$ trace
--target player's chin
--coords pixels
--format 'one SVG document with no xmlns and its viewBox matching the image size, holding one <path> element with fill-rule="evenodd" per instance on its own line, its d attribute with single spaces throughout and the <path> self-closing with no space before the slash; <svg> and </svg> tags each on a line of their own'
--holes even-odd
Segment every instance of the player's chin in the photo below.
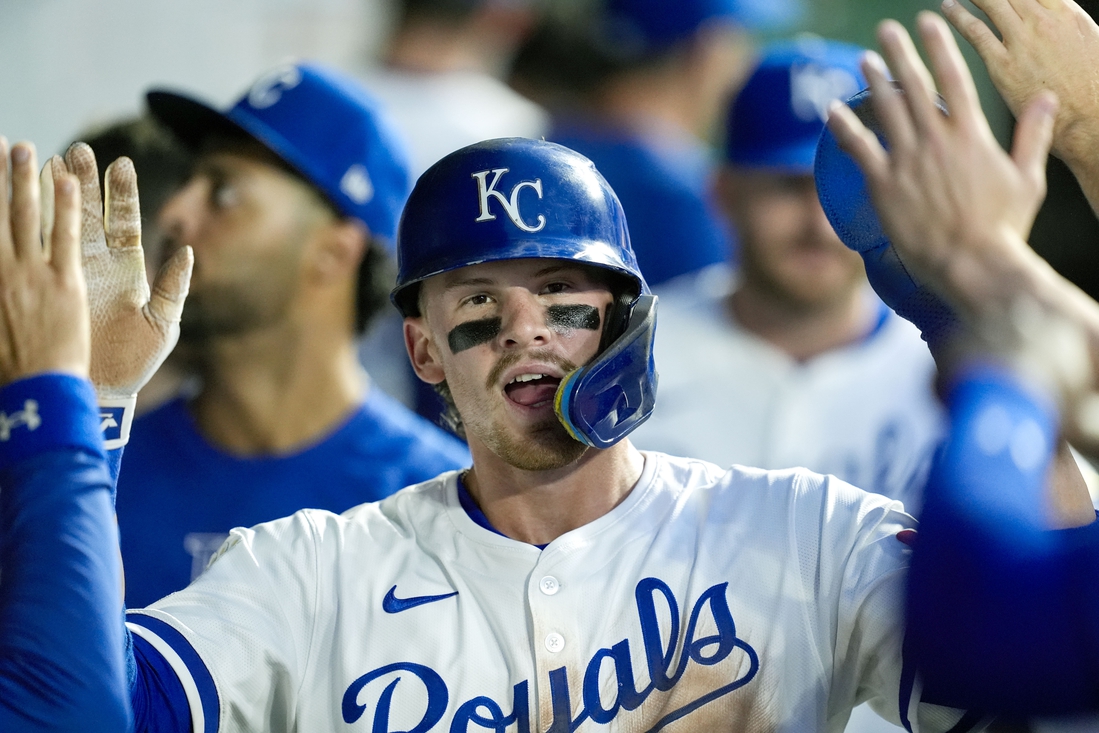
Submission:
<svg viewBox="0 0 1099 733">
<path fill-rule="evenodd" d="M 543 421 L 522 432 L 496 436 L 496 452 L 510 465 L 523 470 L 538 471 L 554 470 L 566 467 L 578 461 L 587 451 L 589 447 L 571 437 L 551 410 L 551 419 Z"/>
</svg>

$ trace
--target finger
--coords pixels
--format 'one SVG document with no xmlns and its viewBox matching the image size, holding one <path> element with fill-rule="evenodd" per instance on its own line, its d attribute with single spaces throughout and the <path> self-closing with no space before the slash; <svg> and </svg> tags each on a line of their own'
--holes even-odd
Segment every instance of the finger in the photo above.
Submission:
<svg viewBox="0 0 1099 733">
<path fill-rule="evenodd" d="M 862 69 L 871 90 L 871 102 L 885 137 L 894 151 L 907 151 L 915 145 L 915 130 L 907 107 L 902 97 L 896 90 L 888 76 L 884 62 L 879 55 L 868 51 L 863 60 Z"/>
<path fill-rule="evenodd" d="M 106 241 L 109 248 L 132 247 L 140 249 L 141 229 L 141 222 L 136 174 L 132 161 L 126 157 L 122 157 L 110 164 L 105 173 L 104 213 Z"/>
<path fill-rule="evenodd" d="M 65 161 L 70 171 L 76 175 L 80 182 L 82 206 L 82 230 L 81 239 L 85 254 L 89 254 L 94 250 L 105 247 L 103 240 L 103 232 L 102 201 L 95 155 L 90 147 L 85 143 L 77 142 L 70 146 L 65 156 Z"/>
<path fill-rule="evenodd" d="M 973 78 L 949 27 L 943 19 L 934 13 L 924 11 L 919 14 L 917 22 L 924 46 L 927 50 L 938 86 L 950 112 L 950 119 L 964 126 L 980 125 L 987 126 Z"/>
<path fill-rule="evenodd" d="M 42 248 L 39 209 L 39 189 L 37 160 L 33 143 L 21 142 L 12 147 L 11 229 L 14 253 L 18 258 L 41 257 Z"/>
<path fill-rule="evenodd" d="M 1045 194 L 1046 166 L 1053 137 L 1053 131 L 1058 103 L 1056 95 L 1049 91 L 1041 91 L 1024 110 L 1018 119 L 1014 137 L 1011 155 L 1017 167 L 1029 183 L 1040 193 Z"/>
<path fill-rule="evenodd" d="M 81 232 L 81 215 L 80 182 L 74 175 L 64 172 L 58 174 L 56 167 L 53 172 L 54 212 L 51 238 L 49 247 L 51 253 L 50 262 L 55 271 L 64 276 L 82 277 L 80 240 Z"/>
<path fill-rule="evenodd" d="M 9 145 L 6 137 L 0 136 L 0 263 L 12 255 L 11 229 L 9 216 L 10 212 L 9 201 Z"/>
<path fill-rule="evenodd" d="M 1009 0 L 971 0 L 974 6 L 980 10 L 986 15 L 1005 38 L 1017 32 L 1022 26 L 1022 18 L 1017 10 Z"/>
<path fill-rule="evenodd" d="M 885 59 L 905 93 L 904 97 L 917 131 L 934 130 L 941 124 L 940 113 L 934 102 L 934 85 L 930 74 L 924 65 L 907 31 L 895 20 L 884 20 L 879 27 L 879 39 Z"/>
<path fill-rule="evenodd" d="M 951 24 L 976 51 L 986 66 L 997 66 L 1001 64 L 1006 51 L 1003 43 L 989 27 L 956 0 L 944 0 L 941 7 L 943 13 Z"/>
<path fill-rule="evenodd" d="M 193 264 L 193 254 L 190 246 L 184 246 L 175 253 L 159 271 L 154 282 L 149 303 L 149 312 L 155 319 L 168 323 L 177 323 L 180 319 L 189 286 Z"/>
<path fill-rule="evenodd" d="M 40 224 L 44 257 L 49 260 L 55 213 L 55 181 L 56 161 L 61 160 L 56 156 L 52 156 L 42 168 L 39 179 L 40 199 Z"/>
<path fill-rule="evenodd" d="M 889 157 L 876 135 L 865 126 L 848 106 L 837 101 L 830 106 L 827 125 L 842 150 L 852 157 L 868 181 L 876 181 L 888 175 Z"/>
</svg>

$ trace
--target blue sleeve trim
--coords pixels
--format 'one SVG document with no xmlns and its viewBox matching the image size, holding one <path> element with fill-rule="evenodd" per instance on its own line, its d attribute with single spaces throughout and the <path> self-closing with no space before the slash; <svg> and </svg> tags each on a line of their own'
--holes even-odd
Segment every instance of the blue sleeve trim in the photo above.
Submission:
<svg viewBox="0 0 1099 733">
<path fill-rule="evenodd" d="M 160 652 L 147 640 L 133 634 L 133 655 L 136 667 L 141 671 L 131 686 L 131 702 L 134 714 L 135 730 L 141 733 L 192 733 L 193 723 L 191 712 L 185 689 L 176 671 Z"/>
<path fill-rule="evenodd" d="M 909 654 L 910 638 L 906 632 L 902 644 L 902 660 L 901 675 L 898 694 L 898 708 L 901 724 L 908 733 L 913 733 L 908 713 L 914 689 L 916 675 L 914 665 L 910 664 L 911 654 Z"/>
<path fill-rule="evenodd" d="M 94 388 L 88 380 L 65 374 L 44 374 L 17 381 L 0 389 L 0 464 L 10 465 L 40 453 L 63 448 L 77 448 L 100 454 L 104 451 Z"/>
<path fill-rule="evenodd" d="M 180 658 L 186 667 L 199 693 L 205 724 L 202 733 L 216 733 L 219 728 L 220 702 L 217 688 L 208 668 L 192 645 L 180 632 L 170 625 L 156 618 L 141 613 L 130 613 L 127 617 L 128 622 L 149 630 L 168 645 Z"/>
</svg>

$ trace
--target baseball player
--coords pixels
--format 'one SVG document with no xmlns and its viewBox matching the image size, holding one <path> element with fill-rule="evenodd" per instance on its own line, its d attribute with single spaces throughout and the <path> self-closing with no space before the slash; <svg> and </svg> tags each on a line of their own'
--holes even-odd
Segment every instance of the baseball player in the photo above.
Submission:
<svg viewBox="0 0 1099 733">
<path fill-rule="evenodd" d="M 1010 156 L 1001 149 L 989 131 L 964 62 L 945 22 L 930 13 L 920 17 L 920 32 L 950 117 L 934 112 L 931 78 L 902 27 L 883 23 L 879 35 L 883 50 L 908 103 L 895 95 L 881 63 L 867 62 L 874 117 L 838 106 L 828 124 L 863 172 L 888 238 L 901 260 L 987 336 L 988 346 L 955 367 L 947 394 L 952 429 L 931 477 L 910 581 L 909 612 L 912 649 L 929 691 L 983 709 L 1023 716 L 1099 710 L 1098 638 L 1099 606 L 1091 580 L 1099 567 L 1095 514 L 1089 502 L 1080 502 L 1071 514 L 1050 504 L 1042 489 L 1058 459 L 1056 447 L 1060 431 L 1094 451 L 1097 434 L 1084 418 L 1082 394 L 1095 390 L 1095 344 L 1099 342 L 1099 306 L 1056 273 L 1026 245 L 1026 237 L 1045 192 L 1045 162 L 1051 146 L 1067 159 L 1092 195 L 1097 171 L 1093 145 L 1087 152 L 1079 145 L 1099 128 L 1090 73 L 1099 50 L 1099 27 L 1074 3 L 1023 0 L 1006 5 L 980 2 L 1002 33 L 1002 41 L 959 5 L 944 2 L 944 12 L 978 48 L 1001 92 L 1020 117 Z M 887 152 L 860 118 L 888 140 Z"/>
<path fill-rule="evenodd" d="M 0 137 L 0 256 L 5 304 L 0 353 L 0 382 L 8 386 L 0 411 L 0 537 L 0 689 L 0 731 L 81 730 L 111 732 L 130 728 L 123 640 L 118 624 L 120 571 L 112 499 L 123 439 L 117 417 L 132 409 L 138 391 L 173 347 L 193 262 L 189 247 L 181 249 L 163 266 L 150 292 L 140 244 L 140 218 L 134 169 L 128 158 L 115 162 L 105 171 L 106 207 L 100 205 L 98 176 L 90 147 L 72 146 L 63 161 L 56 155 L 42 171 L 40 190 L 33 145 L 14 145 L 9 169 L 7 141 Z"/>
<path fill-rule="evenodd" d="M 865 85 L 858 65 L 864 49 L 815 37 L 803 37 L 766 46 L 746 84 L 727 110 L 725 156 L 717 180 L 717 197 L 738 234 L 739 268 L 708 287 L 672 287 L 661 291 L 661 334 L 656 351 L 662 379 L 660 403 L 632 440 L 640 447 L 703 458 L 720 465 L 740 464 L 774 469 L 803 466 L 902 501 L 909 513 L 918 513 L 919 494 L 941 432 L 941 411 L 931 388 L 936 366 L 917 329 L 882 303 L 868 286 L 861 258 L 843 245 L 821 210 L 813 180 L 814 156 L 830 100 L 849 98 Z"/>
<path fill-rule="evenodd" d="M 150 112 L 197 154 L 194 174 L 162 207 L 158 221 L 171 247 L 192 246 L 197 270 L 181 334 L 202 386 L 140 417 L 119 482 L 118 511 L 124 560 L 130 571 L 126 603 L 140 607 L 181 588 L 200 573 L 232 528 L 277 518 L 307 506 L 341 511 L 449 470 L 470 465 L 462 442 L 416 415 L 378 388 L 356 360 L 355 339 L 375 313 L 385 308 L 392 277 L 387 257 L 409 181 L 401 148 L 377 104 L 353 80 L 321 65 L 304 63 L 279 67 L 263 75 L 224 113 L 185 95 L 161 91 L 149 93 Z"/>
<path fill-rule="evenodd" d="M 553 143 L 507 138 L 471 146 L 444 158 L 421 177 L 406 206 L 399 234 L 399 277 L 392 298 L 405 317 L 406 343 L 416 374 L 446 393 L 469 442 L 474 464 L 339 515 L 312 509 L 232 534 L 208 569 L 188 588 L 129 616 L 135 663 L 132 692 L 136 730 L 261 731 L 318 730 L 429 731 L 635 730 L 839 731 L 862 700 L 909 730 L 970 730 L 977 718 L 924 701 L 903 660 L 900 606 L 908 549 L 896 536 L 914 524 L 899 504 L 831 478 L 800 471 L 725 470 L 700 461 L 635 450 L 625 436 L 651 412 L 655 397 L 655 300 L 638 270 L 618 198 L 586 158 Z M 46 401 L 60 378 L 42 376 L 32 387 Z M 9 396 L 29 387 L 18 381 L 0 391 L 0 409 L 8 410 Z M 79 405 L 49 417 L 71 422 Z M 58 464 L 72 453 L 58 447 Z"/>
</svg>

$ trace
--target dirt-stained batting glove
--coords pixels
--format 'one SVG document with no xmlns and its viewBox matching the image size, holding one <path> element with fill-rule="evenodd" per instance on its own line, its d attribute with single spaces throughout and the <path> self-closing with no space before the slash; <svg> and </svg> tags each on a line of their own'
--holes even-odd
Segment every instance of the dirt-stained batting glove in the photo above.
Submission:
<svg viewBox="0 0 1099 733">
<path fill-rule="evenodd" d="M 162 363 L 178 341 L 179 323 L 191 276 L 193 256 L 189 247 L 181 248 L 159 271 L 150 293 L 141 244 L 141 225 L 136 174 L 132 162 L 123 156 L 109 166 L 104 175 L 105 195 L 101 197 L 96 160 L 90 146 L 77 142 L 68 149 L 64 161 L 55 156 L 42 171 L 43 201 L 52 201 L 52 177 L 68 169 L 80 180 L 83 205 L 81 238 L 83 267 L 86 279 L 91 320 L 92 346 L 90 376 L 97 391 L 107 449 L 122 447 L 128 439 L 137 393 Z"/>
</svg>

